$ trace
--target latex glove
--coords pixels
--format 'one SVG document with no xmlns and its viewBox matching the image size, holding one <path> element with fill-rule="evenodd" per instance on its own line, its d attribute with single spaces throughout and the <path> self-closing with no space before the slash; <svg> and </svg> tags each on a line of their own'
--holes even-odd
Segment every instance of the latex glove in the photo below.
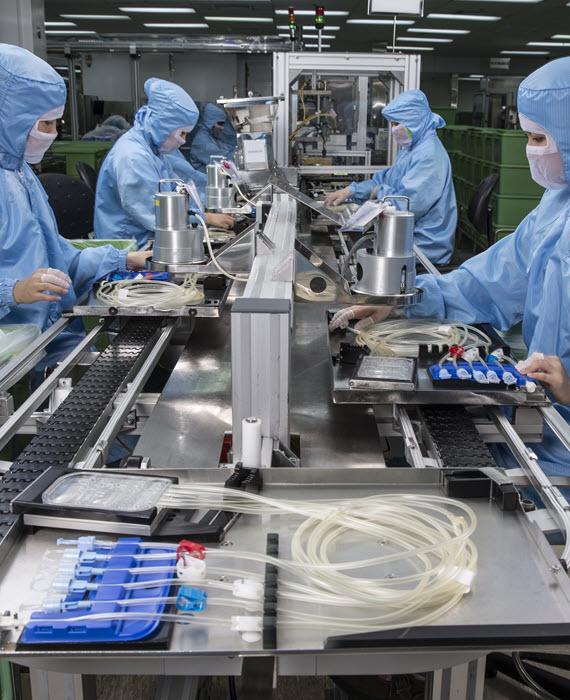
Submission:
<svg viewBox="0 0 570 700">
<path fill-rule="evenodd" d="M 329 207 L 339 205 L 343 203 L 353 194 L 349 186 L 340 190 L 329 193 L 326 197 L 324 201 L 325 206 Z"/>
<path fill-rule="evenodd" d="M 23 280 L 18 280 L 13 287 L 13 295 L 14 301 L 18 304 L 30 304 L 38 302 L 53 301 L 59 301 L 68 291 L 72 283 L 68 275 L 61 271 L 53 268 L 40 268 L 32 273 L 29 277 Z"/>
<path fill-rule="evenodd" d="M 128 270 L 144 270 L 146 266 L 146 260 L 152 256 L 152 251 L 139 251 L 135 252 L 131 252 L 127 254 L 126 262 Z"/>
<path fill-rule="evenodd" d="M 359 331 L 384 320 L 389 316 L 394 307 L 385 306 L 367 305 L 356 305 L 341 310 L 336 313 L 331 320 L 329 326 L 329 330 L 333 331 L 339 328 L 343 329 L 347 327 L 352 320 L 359 319 L 354 328 Z"/>
<path fill-rule="evenodd" d="M 233 229 L 236 222 L 234 217 L 230 215 L 221 213 L 206 213 L 205 220 L 208 225 L 215 226 L 219 228 L 229 230 Z"/>
<path fill-rule="evenodd" d="M 546 356 L 541 353 L 534 353 L 525 361 L 518 363 L 517 368 L 521 373 L 539 381 L 550 391 L 557 401 L 563 404 L 570 404 L 570 378 L 558 356 Z"/>
</svg>

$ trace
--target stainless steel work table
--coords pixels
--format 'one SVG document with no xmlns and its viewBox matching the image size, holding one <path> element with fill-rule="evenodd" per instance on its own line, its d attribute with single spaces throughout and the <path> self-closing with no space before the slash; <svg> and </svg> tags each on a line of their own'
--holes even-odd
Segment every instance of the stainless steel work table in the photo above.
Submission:
<svg viewBox="0 0 570 700">
<path fill-rule="evenodd" d="M 338 648 L 325 648 L 326 637 L 335 633 L 312 627 L 278 627 L 276 650 L 263 649 L 261 642 L 248 645 L 227 628 L 176 626 L 169 651 L 134 651 L 108 648 L 102 651 L 15 651 L 13 634 L 3 637 L 0 656 L 37 668 L 74 674 L 120 673 L 206 675 L 239 674 L 244 657 L 272 654 L 278 657 L 278 674 L 293 675 L 417 672 L 463 664 L 497 648 L 521 648 L 559 643 L 570 634 L 570 583 L 540 531 L 520 513 L 504 513 L 487 499 L 469 500 L 479 520 L 473 539 L 479 551 L 478 570 L 472 592 L 433 625 L 384 633 L 380 642 L 350 649 L 347 642 Z M 376 493 L 440 493 L 440 472 L 436 470 L 386 469 L 283 469 L 265 471 L 263 494 L 279 498 L 355 498 Z M 26 537 L 0 568 L 0 602 L 12 609 L 38 601 L 42 595 L 30 588 L 42 556 L 60 533 L 44 529 Z M 280 557 L 289 558 L 291 537 L 301 518 L 289 516 L 242 516 L 227 536 L 226 547 L 264 552 L 266 533 L 280 533 Z M 197 470 L 178 474 L 183 482 L 223 482 L 225 470 Z M 356 546 L 356 557 L 373 555 L 383 543 L 369 542 L 355 545 L 351 540 L 346 546 Z M 332 558 L 341 561 L 347 558 L 342 545 L 333 549 Z M 292 603 L 280 599 L 279 606 L 287 609 Z M 228 561 L 228 567 L 244 563 Z M 326 615 L 331 609 L 319 607 Z M 216 607 L 209 611 L 216 616 Z"/>
<path fill-rule="evenodd" d="M 151 457 L 151 465 L 162 465 L 174 468 L 218 467 L 224 435 L 231 427 L 230 309 L 226 308 L 219 319 L 197 319 L 195 329 L 154 410 L 147 423 L 135 450 L 136 454 Z M 330 388 L 330 356 L 328 348 L 325 304 L 296 304 L 294 318 L 290 406 L 291 432 L 301 435 L 301 455 L 303 467 L 384 466 L 378 434 L 372 411 L 365 406 L 336 406 L 332 403 Z"/>
</svg>

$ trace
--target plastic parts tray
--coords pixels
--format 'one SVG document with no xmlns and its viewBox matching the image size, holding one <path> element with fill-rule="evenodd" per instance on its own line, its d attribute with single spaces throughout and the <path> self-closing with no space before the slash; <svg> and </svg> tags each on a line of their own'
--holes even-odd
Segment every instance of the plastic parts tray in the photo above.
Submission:
<svg viewBox="0 0 570 700">
<path fill-rule="evenodd" d="M 119 620 L 101 620 L 70 622 L 66 620 L 89 614 L 90 610 L 80 609 L 61 613 L 41 612 L 33 613 L 23 632 L 18 647 L 23 648 L 53 645 L 66 645 L 86 647 L 114 644 L 130 644 L 152 640 L 158 647 L 167 646 L 169 635 L 159 635 L 163 626 L 170 628 L 171 624 L 166 625 L 160 620 L 149 616 L 164 613 L 168 606 L 163 602 L 153 602 L 155 598 L 168 598 L 174 573 L 174 552 L 172 548 L 148 547 L 138 538 L 120 538 L 113 548 L 94 548 L 96 553 L 112 555 L 106 562 L 96 562 L 107 569 L 102 575 L 76 577 L 91 583 L 105 584 L 96 590 L 83 593 L 71 593 L 65 598 L 66 602 L 91 600 L 94 604 L 91 613 L 136 612 L 149 615 L 147 619 Z M 124 589 L 123 584 L 136 581 L 150 581 L 167 579 L 167 583 L 148 588 L 134 589 Z M 164 559 L 136 560 L 135 554 L 164 552 Z M 145 572 L 148 567 L 172 566 L 173 570 L 167 573 Z M 120 605 L 112 601 L 138 601 L 132 605 Z M 136 568 L 136 573 L 111 570 Z M 149 598 L 148 604 L 137 602 Z"/>
</svg>

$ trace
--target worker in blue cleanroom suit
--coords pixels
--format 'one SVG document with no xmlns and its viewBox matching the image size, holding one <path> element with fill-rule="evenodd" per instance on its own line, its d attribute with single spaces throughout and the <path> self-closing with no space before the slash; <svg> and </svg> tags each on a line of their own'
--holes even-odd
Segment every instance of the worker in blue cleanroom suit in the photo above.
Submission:
<svg viewBox="0 0 570 700">
<path fill-rule="evenodd" d="M 424 291 L 423 301 L 407 313 L 414 318 L 452 319 L 469 323 L 489 323 L 504 331 L 522 320 L 523 334 L 530 356 L 524 372 L 544 383 L 554 400 L 556 408 L 566 420 L 570 420 L 570 239 L 570 61 L 568 57 L 552 61 L 534 72 L 521 83 L 518 92 L 518 108 L 521 125 L 528 135 L 527 155 L 533 179 L 547 189 L 539 205 L 524 219 L 515 232 L 445 276 L 421 275 L 417 283 Z M 532 446 L 547 474 L 570 475 L 570 455 L 547 429 L 543 442 Z M 351 307 L 336 314 L 331 323 L 332 328 L 346 325 L 351 318 L 359 318 L 361 328 L 387 317 L 384 307 Z"/>
<path fill-rule="evenodd" d="M 410 207 L 415 215 L 415 242 L 433 263 L 446 265 L 451 259 L 457 222 L 457 209 L 450 161 L 447 153 L 436 133 L 437 129 L 445 126 L 445 121 L 438 115 L 432 113 L 426 95 L 421 90 L 411 90 L 402 93 L 388 104 L 382 111 L 384 118 L 392 123 L 392 134 L 400 148 L 396 161 L 392 166 L 376 173 L 372 179 L 358 183 L 354 182 L 346 188 L 329 194 L 325 200 L 327 206 L 337 205 L 347 201 L 362 203 L 371 197 L 380 199 L 388 195 L 402 195 L 410 198 Z"/>
<path fill-rule="evenodd" d="M 223 109 L 215 104 L 207 102 L 202 109 L 199 121 L 191 143 L 190 152 L 190 163 L 198 170 L 205 173 L 206 167 L 210 162 L 210 157 L 219 155 L 231 160 L 237 146 L 237 139 L 233 125 Z"/>
<path fill-rule="evenodd" d="M 46 63 L 26 50 L 12 45 L 0 44 L 0 274 L 0 324 L 35 324 L 43 331 L 60 318 L 63 309 L 72 307 L 80 296 L 89 289 L 96 280 L 116 269 L 143 268 L 147 253 L 124 253 L 110 246 L 79 251 L 58 234 L 57 225 L 44 190 L 28 163 L 38 164 L 56 136 L 56 119 L 62 117 L 66 96 L 64 80 Z M 48 347 L 48 352 L 42 363 L 44 367 L 54 364 L 75 346 L 82 334 L 81 324 L 70 328 Z"/>
<path fill-rule="evenodd" d="M 198 111 L 191 97 L 180 87 L 168 81 L 152 78 L 145 82 L 144 89 L 149 102 L 137 112 L 134 126 L 117 141 L 104 160 L 97 182 L 94 226 L 95 238 L 136 238 L 139 248 L 143 247 L 154 234 L 154 195 L 158 189 L 159 179 L 181 178 L 189 169 L 178 149 L 185 142 L 186 134 L 194 128 L 198 118 Z M 206 223 L 232 229 L 234 222 L 233 217 L 223 214 L 206 214 Z"/>
</svg>

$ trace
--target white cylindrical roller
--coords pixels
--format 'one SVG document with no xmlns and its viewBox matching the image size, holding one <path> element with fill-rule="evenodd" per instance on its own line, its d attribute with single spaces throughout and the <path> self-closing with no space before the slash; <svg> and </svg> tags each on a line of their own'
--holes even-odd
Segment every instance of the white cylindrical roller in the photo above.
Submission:
<svg viewBox="0 0 570 700">
<path fill-rule="evenodd" d="M 241 461 L 244 467 L 251 468 L 258 468 L 261 463 L 261 420 L 254 417 L 249 417 L 242 420 L 242 457 Z"/>
</svg>

